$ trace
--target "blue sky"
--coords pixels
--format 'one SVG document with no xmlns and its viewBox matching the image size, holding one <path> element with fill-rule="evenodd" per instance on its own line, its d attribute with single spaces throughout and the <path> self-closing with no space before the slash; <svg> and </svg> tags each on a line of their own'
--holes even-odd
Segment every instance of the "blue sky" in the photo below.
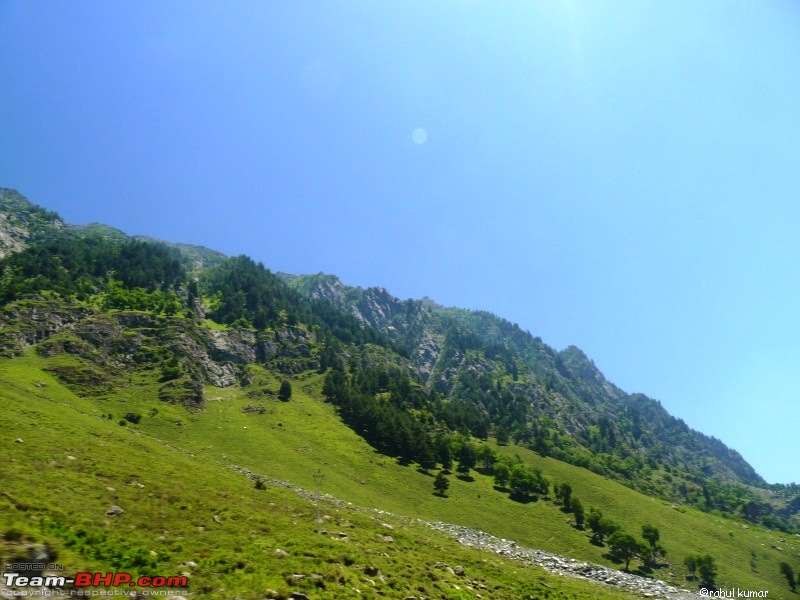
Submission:
<svg viewBox="0 0 800 600">
<path fill-rule="evenodd" d="M 769 482 L 800 481 L 800 405 L 794 373 L 800 372 L 800 201 L 800 9 L 794 2 L 491 1 L 393 2 L 53 2 L 0 0 L 0 186 L 12 187 L 73 223 L 103 222 L 133 233 L 210 246 L 231 255 L 246 253 L 277 272 L 338 274 L 347 285 L 384 286 L 400 298 L 429 296 L 442 304 L 489 310 L 519 324 L 558 349 L 577 344 L 620 388 L 658 398 L 670 412 L 740 451 Z"/>
</svg>

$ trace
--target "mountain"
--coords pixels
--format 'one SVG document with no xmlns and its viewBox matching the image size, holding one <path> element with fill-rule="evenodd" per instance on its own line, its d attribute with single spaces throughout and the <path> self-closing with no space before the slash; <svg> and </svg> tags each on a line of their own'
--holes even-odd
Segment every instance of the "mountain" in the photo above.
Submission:
<svg viewBox="0 0 800 600">
<path fill-rule="evenodd" d="M 387 458 L 396 459 L 395 475 L 411 490 L 424 483 L 434 469 L 461 474 L 451 483 L 461 494 L 474 486 L 482 490 L 459 514 L 474 515 L 473 528 L 491 523 L 498 535 L 516 532 L 499 516 L 539 503 L 549 524 L 573 518 L 566 486 L 631 529 L 631 516 L 662 510 L 633 508 L 659 501 L 667 512 L 660 518 L 676 540 L 685 534 L 684 514 L 707 513 L 694 528 L 719 527 L 709 519 L 723 519 L 733 527 L 762 531 L 797 532 L 800 492 L 795 486 L 769 486 L 735 450 L 690 428 L 645 394 L 628 394 L 610 382 L 582 351 L 574 346 L 558 351 L 519 327 L 491 313 L 443 307 L 428 299 L 401 301 L 385 289 L 348 287 L 333 275 L 278 275 L 246 256 L 228 257 L 207 248 L 134 237 L 104 225 L 72 226 L 12 190 L 0 190 L 0 358 L 10 390 L 19 384 L 38 396 L 52 390 L 62 406 L 81 406 L 81 414 L 118 421 L 128 432 L 227 464 L 229 454 L 255 467 L 281 470 L 241 435 L 254 436 L 286 465 L 309 467 L 302 442 L 293 437 L 292 446 L 273 446 L 273 438 L 298 435 L 330 449 L 316 464 L 346 463 L 360 466 L 338 470 L 340 490 L 351 497 L 410 511 L 410 506 L 387 498 L 404 492 L 388 480 L 381 495 L 365 490 L 361 473 L 379 480 Z M 550 537 L 530 539 L 588 559 L 614 563 L 615 555 L 601 553 L 602 536 L 587 546 L 580 521 L 561 533 L 574 542 L 562 547 Z M 278 415 L 300 403 L 308 418 L 291 418 L 292 432 L 281 431 L 288 414 L 259 426 L 260 433 L 227 428 L 247 415 Z M 757 581 L 759 559 L 777 568 L 778 549 L 761 558 L 755 549 L 749 567 Z M 643 561 L 643 574 L 652 573 L 653 561 Z M 623 496 L 629 504 L 627 518 L 618 502 Z M 738 557 L 722 573 L 735 572 Z M 2 402 L 18 402 L 8 394 Z"/>
<path fill-rule="evenodd" d="M 64 228 L 64 223 L 57 214 L 33 205 L 24 197 L 16 191 L 8 188 L 0 188 L 0 258 L 25 248 L 27 244 L 34 242 L 42 237 Z"/>
<path fill-rule="evenodd" d="M 742 457 L 719 441 L 689 429 L 682 421 L 669 415 L 658 402 L 642 394 L 627 394 L 606 380 L 602 373 L 582 351 L 572 345 L 559 353 L 510 322 L 486 312 L 444 308 L 430 301 L 401 301 L 382 288 L 361 289 L 344 286 L 335 276 L 317 275 L 289 278 L 289 284 L 313 300 L 325 300 L 350 313 L 366 325 L 383 331 L 394 342 L 408 350 L 417 373 L 426 385 L 451 398 L 469 396 L 489 416 L 492 426 L 506 428 L 513 439 L 533 446 L 538 452 L 590 468 L 604 475 L 636 482 L 637 475 L 645 470 L 645 480 L 638 483 L 643 491 L 652 491 L 648 481 L 656 464 L 684 468 L 696 477 L 761 486 L 766 483 Z M 507 409 L 517 404 L 522 413 L 516 414 Z"/>
</svg>

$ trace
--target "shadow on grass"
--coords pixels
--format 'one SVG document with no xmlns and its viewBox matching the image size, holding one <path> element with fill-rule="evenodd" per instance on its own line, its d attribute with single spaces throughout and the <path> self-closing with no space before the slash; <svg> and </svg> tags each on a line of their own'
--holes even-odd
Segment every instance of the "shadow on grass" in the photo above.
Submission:
<svg viewBox="0 0 800 600">
<path fill-rule="evenodd" d="M 528 504 L 538 502 L 539 500 L 538 496 L 533 496 L 513 495 L 513 494 L 508 497 L 513 501 L 522 504 Z"/>
<path fill-rule="evenodd" d="M 472 482 L 476 480 L 470 475 L 466 475 L 460 474 L 461 475 L 457 475 L 457 479 L 458 479 L 465 482 Z"/>
<path fill-rule="evenodd" d="M 653 573 L 653 568 L 649 565 L 640 565 L 637 569 L 629 571 L 632 573 L 644 577 L 652 577 Z"/>
</svg>

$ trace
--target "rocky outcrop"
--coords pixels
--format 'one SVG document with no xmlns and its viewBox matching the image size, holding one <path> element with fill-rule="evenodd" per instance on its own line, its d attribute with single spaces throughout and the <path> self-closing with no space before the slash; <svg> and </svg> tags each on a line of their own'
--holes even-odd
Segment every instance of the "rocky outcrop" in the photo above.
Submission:
<svg viewBox="0 0 800 600">
<path fill-rule="evenodd" d="M 16 224 L 8 215 L 0 213 L 0 258 L 21 250 L 25 247 L 28 237 L 28 232 L 23 228 Z"/>
<path fill-rule="evenodd" d="M 46 210 L 33 204 L 15 190 L 6 188 L 0 188 L 0 258 L 24 249 L 30 241 L 47 233 L 64 228 L 65 224 L 57 214 Z"/>
<path fill-rule="evenodd" d="M 256 362 L 256 338 L 253 332 L 242 330 L 226 330 L 222 331 L 210 330 L 203 330 L 204 334 L 209 346 L 210 357 L 216 362 L 249 363 Z"/>
<path fill-rule="evenodd" d="M 276 330 L 257 333 L 247 330 L 212 330 L 203 328 L 195 321 L 186 318 L 158 316 L 142 311 L 103 312 L 98 309 L 66 301 L 41 299 L 16 302 L 5 306 L 0 314 L 0 355 L 11 356 L 20 355 L 33 345 L 41 356 L 48 357 L 69 354 L 85 360 L 83 365 L 57 369 L 53 372 L 68 384 L 83 386 L 79 392 L 84 392 L 94 384 L 106 386 L 123 374 L 145 366 L 158 369 L 172 356 L 178 360 L 179 371 L 164 378 L 180 380 L 166 382 L 160 394 L 163 400 L 181 398 L 183 402 L 197 403 L 202 400 L 202 387 L 205 382 L 224 389 L 240 383 L 243 366 L 252 363 L 270 363 L 277 369 L 292 373 L 318 367 L 314 333 L 300 327 L 286 327 Z M 104 371 L 110 375 L 98 377 Z"/>
<path fill-rule="evenodd" d="M 403 310 L 403 303 L 397 298 L 391 295 L 385 288 L 379 287 L 374 287 L 365 290 L 359 302 L 351 309 L 354 315 L 367 325 L 379 329 L 383 329 L 392 326 L 393 318 Z"/>
<path fill-rule="evenodd" d="M 0 314 L 0 354 L 7 356 L 13 356 L 21 354 L 28 348 L 68 328 L 92 315 L 95 311 L 87 307 L 74 304 L 45 300 L 35 300 L 15 303 L 5 306 Z"/>
</svg>

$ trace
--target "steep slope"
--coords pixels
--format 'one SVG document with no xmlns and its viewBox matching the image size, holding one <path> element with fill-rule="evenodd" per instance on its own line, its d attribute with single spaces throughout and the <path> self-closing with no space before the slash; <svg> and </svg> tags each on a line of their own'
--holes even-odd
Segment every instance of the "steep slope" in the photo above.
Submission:
<svg viewBox="0 0 800 600">
<path fill-rule="evenodd" d="M 225 258 L 212 251 L 133 238 L 101 225 L 70 227 L 15 196 L 7 221 L 15 223 L 15 249 L 0 261 L 0 396 L 3 452 L 14 459 L 0 467 L 4 480 L 15 482 L 3 497 L 5 552 L 18 552 L 20 534 L 58 544 L 79 565 L 149 572 L 157 568 L 178 570 L 195 561 L 200 596 L 263 597 L 265 585 L 284 598 L 295 588 L 314 592 L 317 597 L 385 596 L 477 597 L 482 582 L 497 597 L 586 597 L 601 593 L 560 581 L 543 586 L 505 564 L 490 568 L 470 558 L 480 577 L 465 585 L 429 565 L 441 560 L 423 546 L 462 558 L 452 547 L 411 527 L 394 560 L 386 547 L 385 532 L 359 520 L 362 533 L 349 535 L 351 519 L 338 517 L 330 548 L 316 552 L 313 534 L 290 532 L 313 512 L 310 507 L 290 509 L 292 526 L 275 511 L 262 516 L 240 480 L 231 479 L 230 466 L 309 487 L 316 471 L 324 475 L 326 491 L 357 505 L 466 526 L 574 558 L 619 567 L 625 564 L 587 517 L 587 529 L 581 527 L 576 499 L 604 525 L 637 535 L 645 523 L 660 530 L 665 556 L 633 559 L 631 569 L 681 585 L 696 585 L 681 561 L 689 554 L 711 553 L 718 560 L 720 584 L 769 589 L 780 596 L 780 562 L 800 560 L 796 544 L 752 523 L 792 530 L 798 505 L 796 488 L 769 489 L 733 450 L 688 428 L 652 399 L 618 390 L 577 347 L 558 352 L 516 326 L 489 313 L 441 307 L 429 300 L 401 302 L 384 289 L 349 288 L 332 276 L 280 276 L 246 257 Z M 264 557 L 263 536 L 310 559 L 303 579 L 300 562 Z M 98 513 L 111 499 L 142 506 L 118 518 Z M 343 538 L 353 539 L 354 554 L 336 555 Z M 108 499 L 95 479 L 116 490 L 125 490 Z M 449 489 L 433 494 L 433 481 L 444 479 Z M 120 523 L 138 530 L 125 542 Z M 48 487 L 62 469 L 66 483 Z M 185 557 L 192 546 L 203 560 Z M 278 493 L 273 501 L 296 505 Z M 413 556 L 406 571 L 396 564 Z M 372 573 L 395 573 L 377 581 Z"/>
<path fill-rule="evenodd" d="M 64 223 L 57 214 L 34 205 L 15 190 L 0 187 L 0 258 L 25 248 L 27 244 L 49 234 L 55 230 L 63 229 Z"/>
<path fill-rule="evenodd" d="M 277 485 L 258 486 L 231 467 L 222 452 L 211 453 L 196 430 L 176 435 L 177 426 L 161 415 L 180 416 L 189 426 L 193 413 L 166 405 L 151 397 L 137 400 L 159 411 L 144 418 L 141 428 L 131 423 L 123 428 L 105 412 L 129 408 L 80 398 L 61 386 L 59 380 L 39 368 L 48 360 L 34 357 L 0 361 L 0 412 L 3 491 L 0 495 L 0 561 L 20 563 L 33 553 L 64 565 L 63 575 L 74 576 L 77 571 L 122 572 L 151 576 L 187 577 L 188 587 L 170 588 L 179 597 L 230 599 L 294 598 L 406 598 L 414 594 L 429 597 L 473 598 L 490 593 L 493 598 L 512 600 L 523 598 L 629 598 L 628 593 L 549 575 L 538 569 L 520 569 L 501 556 L 487 560 L 479 553 L 462 547 L 412 520 L 326 501 L 322 506 L 324 525 L 314 523 L 316 507 L 311 500 Z M 227 437 L 232 449 L 245 448 L 248 442 L 241 430 Z M 161 438 L 152 434 L 166 423 L 172 434 Z M 209 415 L 215 430 L 226 422 Z M 4 595 L 19 595 L 19 591 L 7 590 L 2 582 L 0 588 Z M 196 444 L 204 448 L 200 454 L 184 449 Z"/>
<path fill-rule="evenodd" d="M 574 346 L 558 352 L 515 325 L 486 312 L 441 307 L 430 301 L 401 301 L 381 288 L 360 289 L 344 286 L 335 276 L 317 275 L 288 278 L 290 285 L 311 299 L 323 299 L 352 314 L 362 322 L 378 328 L 407 351 L 418 374 L 428 387 L 455 401 L 470 401 L 489 421 L 470 432 L 481 437 L 486 428 L 501 439 L 510 438 L 545 455 L 549 455 L 618 480 L 638 490 L 703 508 L 735 513 L 753 497 L 746 486 L 764 486 L 764 481 L 736 451 L 728 448 L 720 441 L 690 429 L 684 422 L 669 415 L 658 402 L 642 394 L 628 394 L 608 382 L 593 362 Z"/>
<path fill-rule="evenodd" d="M 20 357 L 33 347 L 40 356 L 57 359 L 52 371 L 79 394 L 101 396 L 148 371 L 158 374 L 158 395 L 165 401 L 203 407 L 206 383 L 222 388 L 251 386 L 249 393 L 258 396 L 257 366 L 287 376 L 308 372 L 327 373 L 323 392 L 345 422 L 384 453 L 431 470 L 465 445 L 465 435 L 516 444 L 590 470 L 647 494 L 787 529 L 795 527 L 796 502 L 791 487 L 778 500 L 743 458 L 720 442 L 694 431 L 643 394 L 627 394 L 606 380 L 590 359 L 574 346 L 558 352 L 519 327 L 489 313 L 442 307 L 427 299 L 401 301 L 382 288 L 359 289 L 345 286 L 335 277 L 277 275 L 246 257 L 227 258 L 207 249 L 126 237 L 124 233 L 99 225 L 71 227 L 6 190 L 7 221 L 16 223 L 15 252 L 1 261 L 0 353 Z"/>
</svg>

